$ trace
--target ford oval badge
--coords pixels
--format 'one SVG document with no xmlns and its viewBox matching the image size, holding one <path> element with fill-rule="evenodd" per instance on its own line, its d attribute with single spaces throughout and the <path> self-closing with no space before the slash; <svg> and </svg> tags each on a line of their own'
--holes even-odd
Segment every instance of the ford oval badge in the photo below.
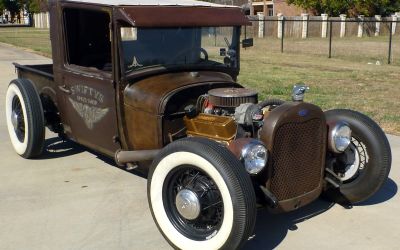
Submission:
<svg viewBox="0 0 400 250">
<path fill-rule="evenodd" d="M 305 109 L 303 109 L 299 111 L 298 114 L 302 117 L 304 117 L 308 115 L 309 113 L 309 111 Z"/>
</svg>

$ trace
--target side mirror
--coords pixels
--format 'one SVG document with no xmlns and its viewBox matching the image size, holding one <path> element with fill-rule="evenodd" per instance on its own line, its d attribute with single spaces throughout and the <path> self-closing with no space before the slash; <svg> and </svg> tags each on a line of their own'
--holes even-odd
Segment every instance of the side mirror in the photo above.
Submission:
<svg viewBox="0 0 400 250">
<path fill-rule="evenodd" d="M 243 40 L 242 41 L 242 47 L 245 48 L 252 47 L 253 45 L 253 38 L 248 38 Z"/>
</svg>

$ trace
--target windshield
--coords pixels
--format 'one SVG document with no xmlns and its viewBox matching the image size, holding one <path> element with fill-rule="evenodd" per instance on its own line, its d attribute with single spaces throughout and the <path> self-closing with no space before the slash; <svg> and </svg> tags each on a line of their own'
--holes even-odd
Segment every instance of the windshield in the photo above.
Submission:
<svg viewBox="0 0 400 250">
<path fill-rule="evenodd" d="M 238 44 L 239 28 L 233 27 L 218 27 L 160 28 L 143 28 L 123 27 L 121 30 L 122 46 L 124 62 L 124 68 L 127 73 L 142 69 L 147 67 L 162 66 L 166 67 L 171 66 L 179 66 L 183 65 L 190 66 L 210 66 L 230 68 L 236 68 L 238 57 Z"/>
</svg>

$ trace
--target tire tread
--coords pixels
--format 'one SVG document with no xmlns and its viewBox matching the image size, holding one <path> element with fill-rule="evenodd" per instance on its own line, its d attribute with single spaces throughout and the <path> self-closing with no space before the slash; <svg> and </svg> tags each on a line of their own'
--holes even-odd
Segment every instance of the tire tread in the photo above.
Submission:
<svg viewBox="0 0 400 250">
<path fill-rule="evenodd" d="M 226 179 L 233 183 L 233 189 L 235 190 L 231 195 L 235 197 L 231 199 L 239 206 L 236 212 L 236 218 L 234 218 L 234 228 L 230 234 L 229 239 L 221 249 L 240 249 L 245 244 L 247 240 L 252 234 L 254 229 L 256 218 L 256 201 L 255 194 L 251 180 L 249 176 L 242 165 L 239 160 L 235 158 L 227 148 L 216 142 L 203 138 L 193 137 L 195 138 L 184 138 L 168 145 L 164 148 L 154 161 L 149 173 L 148 184 L 148 198 L 150 195 L 150 186 L 152 175 L 158 162 L 172 152 L 181 151 L 185 151 L 184 148 L 191 149 L 195 148 L 197 152 L 201 152 L 202 156 L 207 156 L 213 158 L 213 162 L 217 162 L 218 166 L 224 168 L 222 172 L 217 168 L 222 176 L 226 175 L 225 179 Z M 157 225 L 164 237 L 171 245 L 175 247 L 165 236 L 156 221 Z M 155 218 L 152 209 L 150 197 L 149 199 L 149 204 L 154 219 Z"/>
<path fill-rule="evenodd" d="M 367 116 L 359 112 L 347 109 L 337 109 L 333 110 L 330 110 L 324 113 L 328 117 L 344 118 L 346 120 L 359 122 L 370 134 L 367 136 L 374 136 L 375 142 L 379 143 L 379 157 L 382 159 L 379 161 L 380 169 L 377 179 L 376 185 L 372 188 L 365 188 L 364 192 L 359 192 L 363 195 L 352 196 L 349 192 L 348 197 L 352 203 L 358 203 L 364 201 L 368 199 L 372 196 L 382 187 L 389 175 L 392 161 L 391 150 L 389 142 L 384 132 L 377 123 Z M 363 185 L 370 185 L 370 183 L 366 183 Z M 376 144 L 375 147 L 378 147 Z"/>
<path fill-rule="evenodd" d="M 29 134 L 28 135 L 28 144 L 25 153 L 21 156 L 28 159 L 38 157 L 42 152 L 44 147 L 45 133 L 44 118 L 44 114 L 42 104 L 39 96 L 33 84 L 29 80 L 23 79 L 15 79 L 9 84 L 15 84 L 19 89 L 24 99 L 27 119 L 28 127 Z"/>
</svg>

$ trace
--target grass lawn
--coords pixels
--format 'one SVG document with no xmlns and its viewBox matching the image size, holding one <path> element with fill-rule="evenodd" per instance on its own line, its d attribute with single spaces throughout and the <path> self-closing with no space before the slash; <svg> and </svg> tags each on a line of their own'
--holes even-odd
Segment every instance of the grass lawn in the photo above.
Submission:
<svg viewBox="0 0 400 250">
<path fill-rule="evenodd" d="M 298 46 L 298 50 L 281 54 L 274 44 L 269 40 L 255 40 L 255 47 L 242 51 L 242 67 L 239 82 L 250 88 L 259 90 L 262 98 L 273 97 L 289 100 L 293 84 L 300 82 L 306 83 L 312 88 L 306 97 L 306 101 L 314 103 L 320 106 L 325 110 L 335 108 L 348 108 L 362 112 L 370 116 L 380 124 L 387 133 L 400 135 L 400 64 L 388 65 L 381 61 L 382 65 L 376 65 L 378 58 L 374 57 L 376 50 L 371 50 L 375 53 L 356 53 L 363 45 L 359 42 L 350 47 L 347 39 L 341 43 L 335 42 L 342 50 L 335 50 L 346 55 L 328 59 L 326 54 L 318 54 L 322 38 L 315 41 L 310 40 L 307 46 L 309 51 L 303 49 L 304 45 Z M 305 44 L 308 42 L 300 39 L 291 42 Z M 365 39 L 365 44 L 370 42 Z M 383 46 L 374 40 L 379 46 Z M 396 44 L 400 46 L 400 41 Z"/>
<path fill-rule="evenodd" d="M 51 57 L 51 44 L 49 36 L 49 30 L 45 29 L 25 28 L 0 28 L 0 42 L 10 44 L 16 46 L 30 49 L 42 55 L 46 56 Z"/>
<path fill-rule="evenodd" d="M 327 59 L 328 44 L 326 39 L 313 38 L 305 40 L 299 39 L 285 39 L 285 53 L 280 54 L 280 41 L 272 38 L 259 40 L 255 40 L 255 47 L 242 51 L 241 74 L 238 81 L 245 86 L 259 91 L 262 99 L 269 97 L 279 98 L 289 100 L 292 88 L 295 83 L 305 82 L 312 88 L 306 97 L 306 101 L 314 103 L 320 106 L 325 110 L 335 108 L 347 108 L 357 110 L 370 116 L 380 124 L 387 133 L 400 135 L 400 37 L 396 36 L 394 41 L 393 52 L 393 65 L 387 65 L 387 37 L 333 39 L 333 59 Z M 17 46 L 31 49 L 47 56 L 51 54 L 50 42 L 48 31 L 30 28 L 6 29 L 0 29 L 0 42 L 8 43 Z M 381 65 L 375 65 L 378 60 Z"/>
</svg>

